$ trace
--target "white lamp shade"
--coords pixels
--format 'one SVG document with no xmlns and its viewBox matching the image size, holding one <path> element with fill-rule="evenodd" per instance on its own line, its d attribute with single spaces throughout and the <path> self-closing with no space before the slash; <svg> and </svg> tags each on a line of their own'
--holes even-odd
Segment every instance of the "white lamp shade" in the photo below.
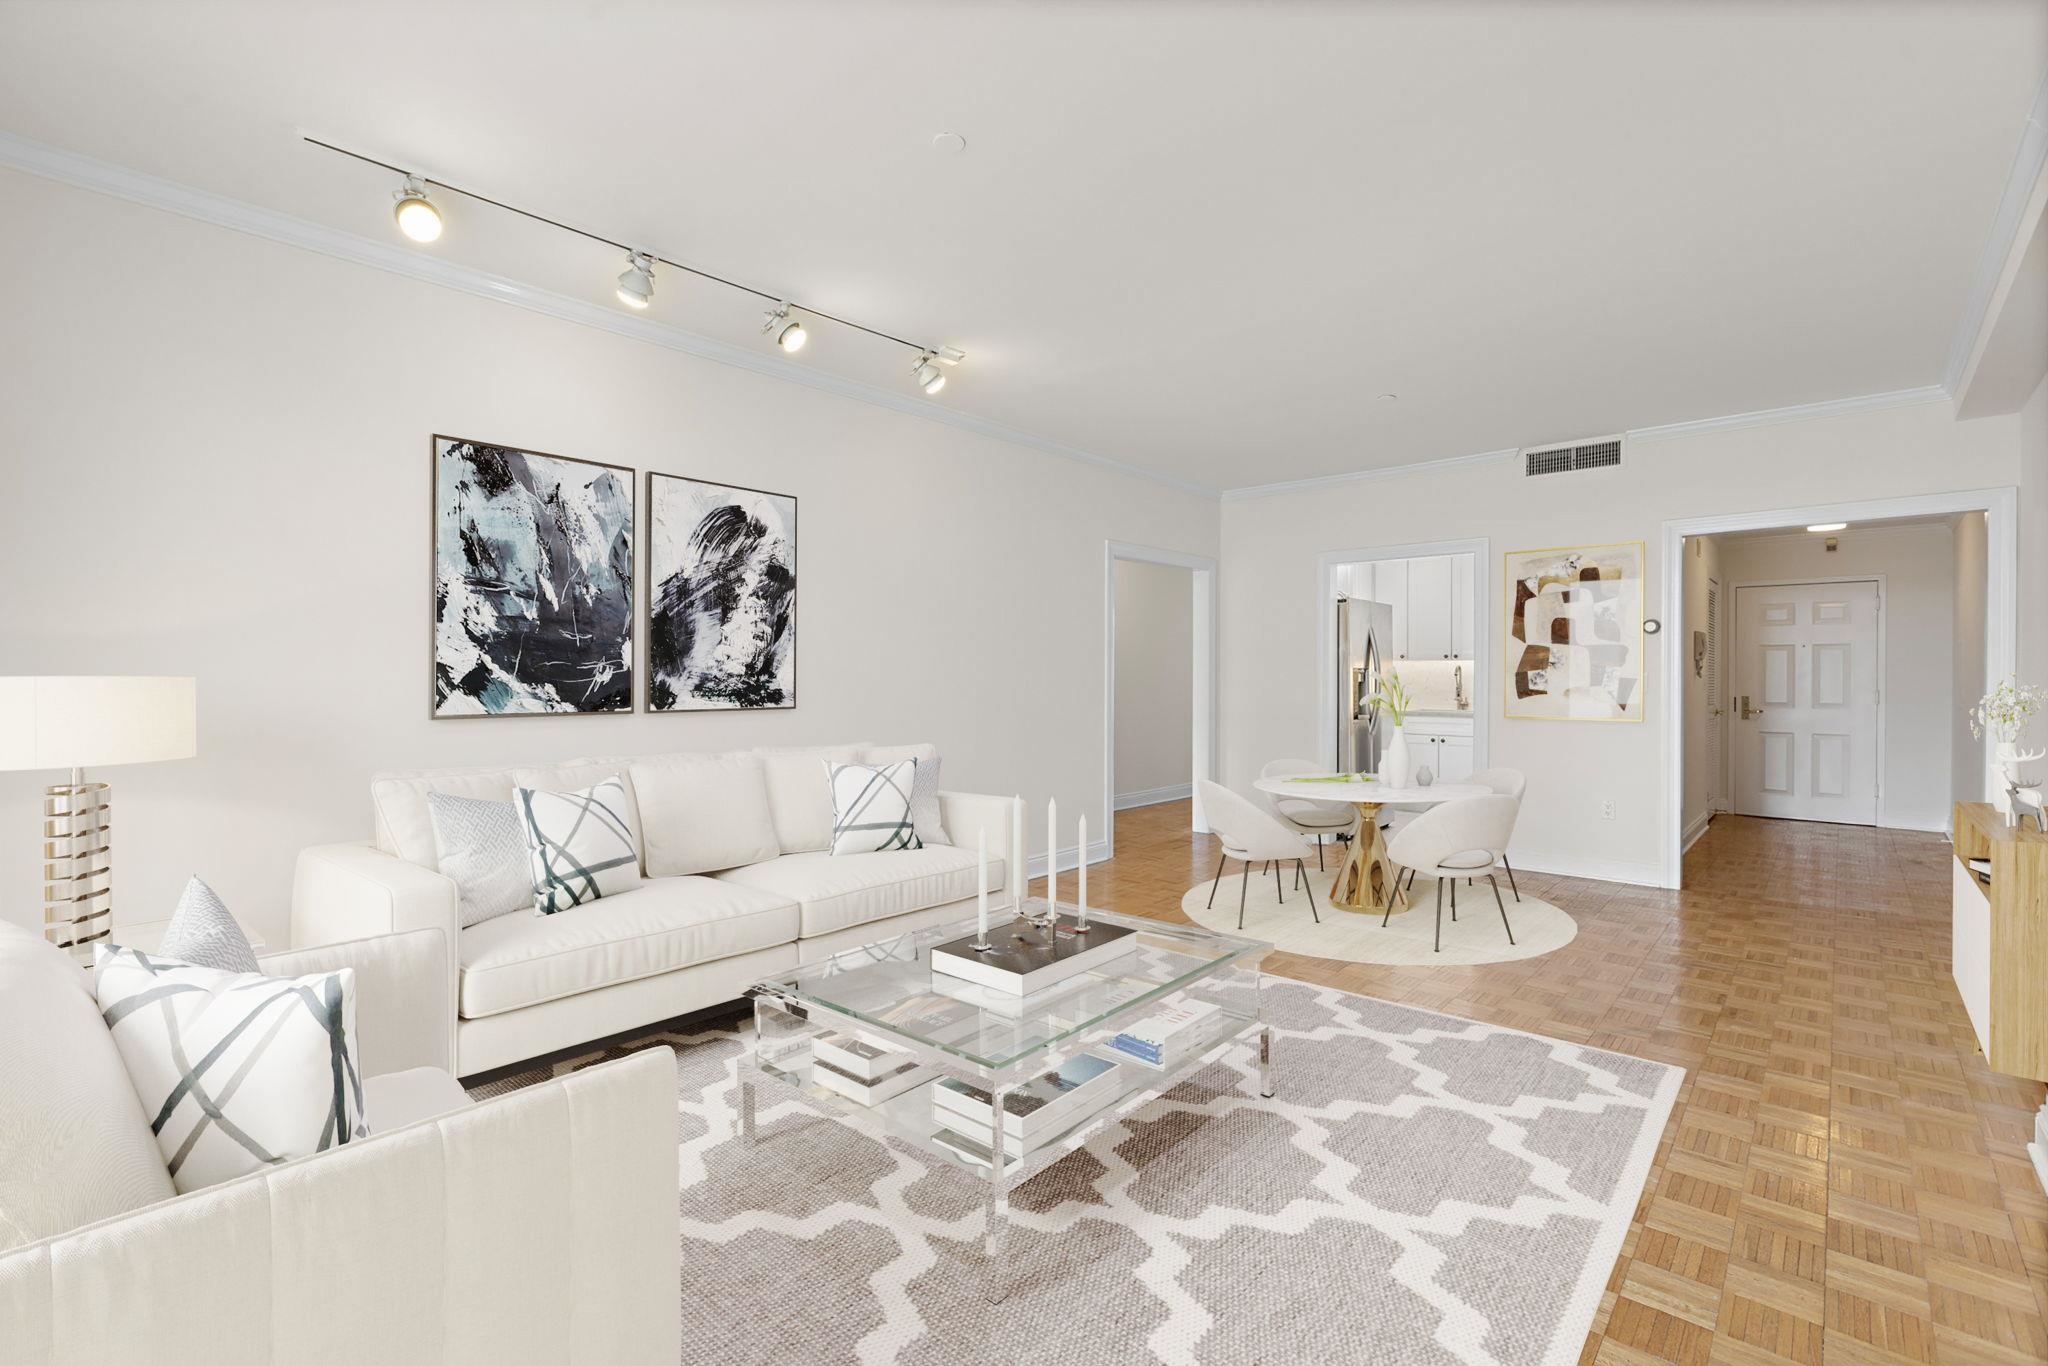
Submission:
<svg viewBox="0 0 2048 1366">
<path fill-rule="evenodd" d="M 0 770 L 34 770 L 97 767 L 193 757 L 196 753 L 195 679 L 187 677 L 97 676 L 0 676 Z"/>
</svg>

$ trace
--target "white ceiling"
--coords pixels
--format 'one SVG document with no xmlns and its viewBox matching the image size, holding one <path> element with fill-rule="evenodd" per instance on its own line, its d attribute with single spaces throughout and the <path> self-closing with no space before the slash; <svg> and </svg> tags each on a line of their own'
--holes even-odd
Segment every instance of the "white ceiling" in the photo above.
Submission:
<svg viewBox="0 0 2048 1366">
<path fill-rule="evenodd" d="M 901 334 L 961 346 L 970 356 L 937 402 L 1092 452 L 1219 488 L 1301 478 L 1938 383 L 2048 51 L 2048 3 L 2037 1 L 1452 4 L 582 3 L 0 0 L 0 129 L 373 237 L 390 238 L 389 176 L 299 143 L 307 130 Z M 437 254 L 578 297 L 609 301 L 616 253 L 456 200 Z M 757 346 L 758 304 L 671 273 L 660 281 L 654 317 Z M 907 391 L 907 355 L 823 326 L 800 362 Z M 940 130 L 966 136 L 963 155 L 930 148 Z"/>
</svg>

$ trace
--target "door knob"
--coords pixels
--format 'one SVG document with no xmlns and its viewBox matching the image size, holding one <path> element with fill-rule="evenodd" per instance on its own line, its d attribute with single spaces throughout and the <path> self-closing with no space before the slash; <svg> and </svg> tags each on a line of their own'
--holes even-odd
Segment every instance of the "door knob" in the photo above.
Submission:
<svg viewBox="0 0 2048 1366">
<path fill-rule="evenodd" d="M 1752 708 L 1749 695 L 1741 695 L 1740 700 L 1740 715 L 1742 719 L 1749 719 L 1763 714 L 1764 709 L 1760 707 Z"/>
</svg>

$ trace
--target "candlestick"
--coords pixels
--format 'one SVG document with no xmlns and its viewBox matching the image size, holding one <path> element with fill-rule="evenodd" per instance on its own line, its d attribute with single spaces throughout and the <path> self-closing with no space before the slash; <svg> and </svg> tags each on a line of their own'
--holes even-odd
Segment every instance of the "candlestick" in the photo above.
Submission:
<svg viewBox="0 0 2048 1366">
<path fill-rule="evenodd" d="M 1024 894 L 1026 886 L 1026 871 L 1024 807 L 1020 794 L 1013 797 L 1012 822 L 1012 837 L 1009 845 L 1011 908 L 1013 916 L 1022 916 L 1024 909 Z"/>
<path fill-rule="evenodd" d="M 1049 799 L 1047 811 L 1048 847 L 1046 894 L 1049 916 L 1056 916 L 1057 904 L 1056 896 L 1057 874 L 1057 812 L 1056 799 Z"/>
<path fill-rule="evenodd" d="M 1084 934 L 1088 927 L 1088 905 L 1087 886 L 1089 846 L 1087 820 L 1084 812 L 1079 819 L 1079 836 L 1080 861 L 1078 873 L 1077 906 L 1077 929 Z"/>
<path fill-rule="evenodd" d="M 988 938 L 989 926 L 989 902 L 987 880 L 987 833 L 985 827 L 980 830 L 978 838 L 977 891 L 977 938 L 973 948 L 985 952 L 993 950 Z"/>
</svg>

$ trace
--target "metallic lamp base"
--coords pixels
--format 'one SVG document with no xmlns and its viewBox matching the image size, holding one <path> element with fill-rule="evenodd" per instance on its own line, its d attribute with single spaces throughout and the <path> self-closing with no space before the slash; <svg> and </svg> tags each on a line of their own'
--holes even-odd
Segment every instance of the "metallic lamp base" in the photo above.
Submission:
<svg viewBox="0 0 2048 1366">
<path fill-rule="evenodd" d="M 110 784 L 86 781 L 74 770 L 72 783 L 46 787 L 43 805 L 43 858 L 45 938 L 84 961 L 90 961 L 92 943 L 109 937 L 112 925 L 110 861 Z"/>
</svg>

